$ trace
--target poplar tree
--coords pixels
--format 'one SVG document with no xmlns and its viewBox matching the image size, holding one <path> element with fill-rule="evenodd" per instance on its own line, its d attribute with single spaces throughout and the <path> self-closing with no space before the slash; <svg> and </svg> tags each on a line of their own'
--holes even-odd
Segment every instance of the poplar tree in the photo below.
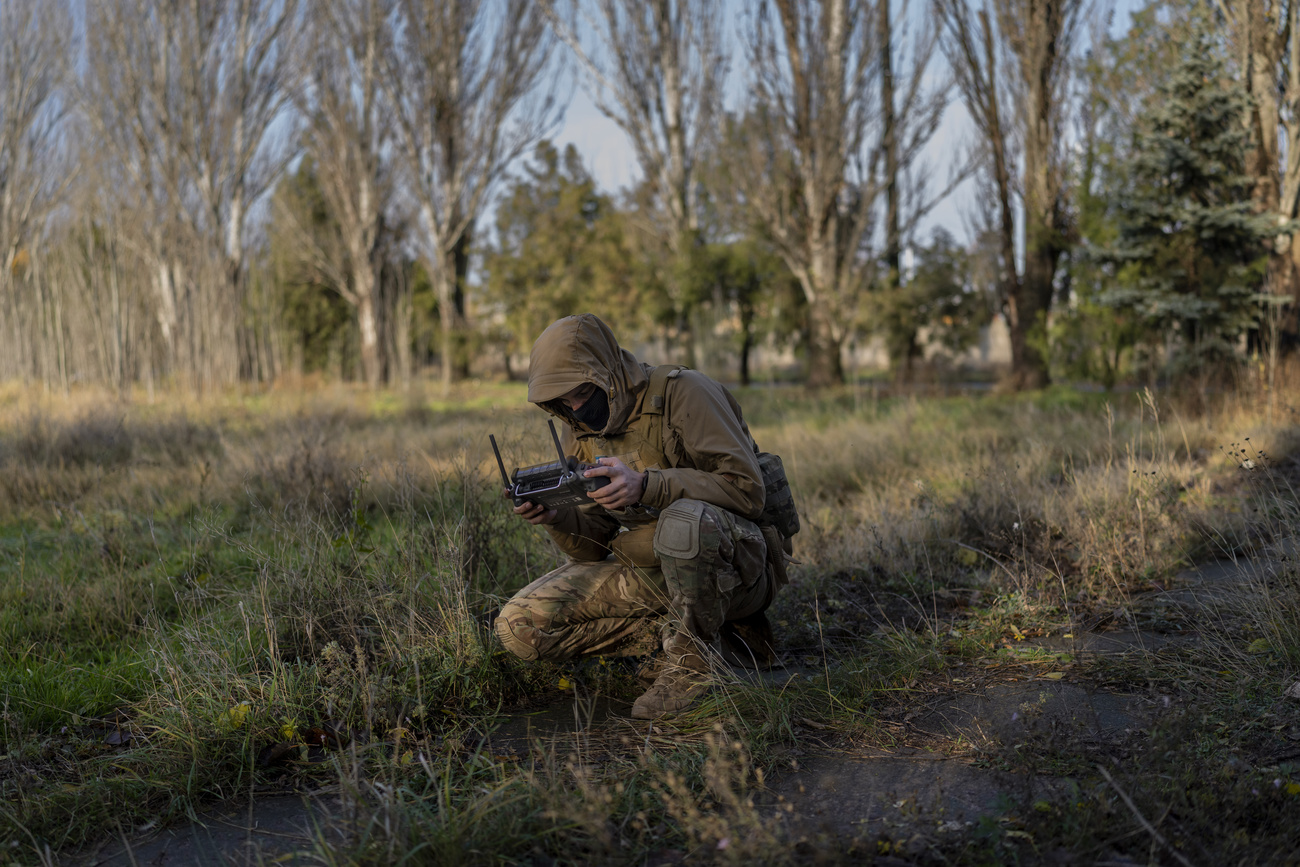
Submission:
<svg viewBox="0 0 1300 867">
<path fill-rule="evenodd" d="M 1000 240 L 1001 303 L 1010 333 L 1012 368 L 1005 385 L 1019 389 L 1045 386 L 1049 378 L 1048 362 L 1039 336 L 1055 297 L 1057 273 L 1072 232 L 1067 185 L 1069 170 L 1064 130 L 1078 25 L 1084 4 L 1081 0 L 935 0 L 934 9 L 944 23 L 944 46 L 966 108 L 974 124 L 984 156 L 982 221 Z"/>
</svg>

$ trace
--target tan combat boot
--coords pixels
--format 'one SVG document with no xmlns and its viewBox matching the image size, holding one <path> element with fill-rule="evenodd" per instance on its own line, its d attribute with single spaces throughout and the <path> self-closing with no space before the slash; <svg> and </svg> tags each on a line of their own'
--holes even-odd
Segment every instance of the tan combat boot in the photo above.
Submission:
<svg viewBox="0 0 1300 867">
<path fill-rule="evenodd" d="M 636 719 L 651 720 L 678 714 L 692 707 L 711 687 L 711 677 L 707 674 L 676 665 L 668 665 L 651 688 L 634 702 L 630 715 Z"/>
<path fill-rule="evenodd" d="M 712 683 L 708 664 L 698 652 L 691 651 L 685 654 L 672 654 L 651 687 L 633 703 L 630 715 L 636 719 L 652 719 L 679 714 L 694 705 L 709 689 Z"/>
<path fill-rule="evenodd" d="M 668 665 L 666 661 L 661 655 L 656 655 L 643 660 L 635 675 L 643 690 L 649 690 Z"/>
</svg>

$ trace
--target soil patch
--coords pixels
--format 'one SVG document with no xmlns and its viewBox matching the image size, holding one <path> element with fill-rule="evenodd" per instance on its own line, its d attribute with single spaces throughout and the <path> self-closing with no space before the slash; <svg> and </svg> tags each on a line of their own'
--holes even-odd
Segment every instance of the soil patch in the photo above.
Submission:
<svg viewBox="0 0 1300 867">
<path fill-rule="evenodd" d="M 343 842 L 352 823 L 341 799 L 334 793 L 254 796 L 249 802 L 211 807 L 192 820 L 153 832 L 139 832 L 66 858 L 62 863 L 86 867 L 189 867 L 226 867 L 272 863 L 288 865 L 320 862 L 310 855 L 318 843 Z"/>
<path fill-rule="evenodd" d="M 1108 740 L 1138 727 L 1145 700 L 1136 696 L 1089 690 L 1082 686 L 1045 680 L 998 684 L 976 691 L 950 695 L 912 725 L 923 734 L 952 741 L 964 741 L 978 748 L 997 743 L 1014 742 L 1044 724 L 1062 729 L 1075 736 L 1099 740 Z"/>
<path fill-rule="evenodd" d="M 933 829 L 958 829 L 986 814 L 992 813 L 1026 782 L 1009 774 L 976 768 L 969 761 L 915 749 L 906 749 L 857 756 L 840 750 L 807 756 L 771 789 L 765 803 L 777 808 L 776 813 L 804 834 L 831 835 L 844 838 L 875 837 L 890 827 L 921 822 Z"/>
</svg>

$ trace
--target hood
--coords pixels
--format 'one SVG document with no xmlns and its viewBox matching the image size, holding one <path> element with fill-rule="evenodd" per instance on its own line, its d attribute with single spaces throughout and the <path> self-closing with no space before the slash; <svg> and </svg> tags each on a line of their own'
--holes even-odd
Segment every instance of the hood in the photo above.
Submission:
<svg viewBox="0 0 1300 867">
<path fill-rule="evenodd" d="M 604 433 L 611 435 L 622 432 L 631 419 L 648 381 L 646 369 L 630 353 L 620 347 L 614 335 L 605 323 L 593 314 L 579 314 L 560 319 L 548 327 L 535 342 L 530 357 L 528 383 L 528 400 L 560 418 L 578 433 L 587 431 L 556 398 L 585 383 L 593 383 L 609 395 L 610 417 Z"/>
</svg>

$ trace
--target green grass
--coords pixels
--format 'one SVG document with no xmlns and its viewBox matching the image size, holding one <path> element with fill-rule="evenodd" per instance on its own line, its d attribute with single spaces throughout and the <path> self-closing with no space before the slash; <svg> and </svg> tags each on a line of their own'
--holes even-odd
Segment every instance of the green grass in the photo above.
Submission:
<svg viewBox="0 0 1300 867">
<path fill-rule="evenodd" d="M 561 676 L 588 691 L 634 697 L 632 672 L 615 666 L 526 666 L 504 652 L 482 623 L 504 597 L 559 563 L 553 549 L 498 501 L 487 433 L 496 433 L 510 463 L 535 462 L 549 447 L 541 414 L 525 409 L 522 385 L 501 383 L 436 400 L 333 388 L 310 394 L 233 396 L 176 407 L 31 401 L 0 430 L 0 833 L 17 861 L 173 816 L 286 776 L 308 785 L 344 785 L 364 808 L 352 847 L 317 853 L 328 863 L 498 863 L 502 858 L 639 864 L 656 852 L 706 861 L 806 862 L 816 850 L 764 819 L 758 796 L 813 724 L 818 735 L 889 747 L 896 740 L 889 722 L 961 671 L 1054 671 L 1178 700 L 1106 780 L 1090 747 L 1047 735 L 1007 745 L 1000 766 L 1074 780 L 1037 806 L 1018 804 L 966 835 L 921 837 L 906 857 L 945 863 L 1033 863 L 1108 840 L 1097 854 L 1148 858 L 1152 839 L 1116 792 L 1121 787 L 1147 819 L 1161 825 L 1194 863 L 1267 862 L 1293 823 L 1295 764 L 1264 762 L 1300 720 L 1277 696 L 1300 664 L 1300 620 L 1295 571 L 1262 577 L 1195 651 L 1116 666 L 1025 647 L 1024 635 L 1060 634 L 1107 616 L 1140 625 L 1157 616 L 1143 600 L 1193 562 L 1286 548 L 1297 512 L 1288 474 L 1295 433 L 1268 425 L 1245 403 L 1197 417 L 1145 396 L 1110 397 L 1058 389 L 1032 396 L 865 399 L 862 387 L 808 395 L 791 387 L 738 392 L 760 445 L 783 455 L 804 517 L 793 580 L 771 612 L 788 659 L 807 668 L 780 688 L 733 684 L 665 732 L 641 743 L 600 743 L 525 765 L 481 751 L 467 733 L 487 719 L 554 699 Z M 359 734 L 355 746 L 318 765 L 259 766 L 262 750 L 327 722 Z M 1270 450 L 1261 472 L 1245 473 L 1226 447 L 1247 437 Z"/>
</svg>

